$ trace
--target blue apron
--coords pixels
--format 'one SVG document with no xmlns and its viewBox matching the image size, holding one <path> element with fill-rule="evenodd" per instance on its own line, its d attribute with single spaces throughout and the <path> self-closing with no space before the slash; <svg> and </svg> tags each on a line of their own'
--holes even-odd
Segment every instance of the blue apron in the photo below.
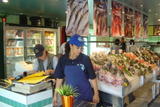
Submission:
<svg viewBox="0 0 160 107">
<path fill-rule="evenodd" d="M 91 86 L 87 77 L 85 73 L 80 67 L 81 66 L 71 65 L 66 65 L 64 71 L 66 84 L 68 84 L 72 86 L 72 87 L 77 89 L 77 91 L 80 95 L 76 97 L 76 101 L 77 100 L 92 101 L 93 93 Z"/>
</svg>

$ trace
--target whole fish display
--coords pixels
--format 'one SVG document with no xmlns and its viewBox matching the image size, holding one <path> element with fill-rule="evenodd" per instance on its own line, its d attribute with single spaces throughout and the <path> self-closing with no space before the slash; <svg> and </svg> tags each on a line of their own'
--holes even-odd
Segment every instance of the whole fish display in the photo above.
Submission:
<svg viewBox="0 0 160 107">
<path fill-rule="evenodd" d="M 124 18 L 124 31 L 125 37 L 131 38 L 132 36 L 133 38 L 133 31 L 132 33 L 133 30 L 133 26 L 132 28 L 133 24 L 133 10 L 131 8 L 125 7 L 124 10 L 125 11 Z"/>
<path fill-rule="evenodd" d="M 112 34 L 113 37 L 117 37 L 122 36 L 122 7 L 123 9 L 122 4 L 119 3 L 115 1 L 112 1 L 112 22 L 111 26 L 112 24 L 111 28 Z"/>
<path fill-rule="evenodd" d="M 104 36 L 108 35 L 107 28 L 107 0 L 94 0 L 94 24 L 93 22 L 94 28 L 94 34 L 98 36 L 103 36 L 106 35 Z"/>
<path fill-rule="evenodd" d="M 141 25 L 142 17 L 141 19 L 142 14 L 140 12 L 136 11 L 135 12 L 135 34 L 136 38 L 140 38 L 142 35 L 141 36 L 141 32 L 142 28 L 141 30 L 142 23 Z"/>
<path fill-rule="evenodd" d="M 88 4 L 88 0 L 67 0 L 67 9 L 66 14 L 67 12 L 66 27 L 66 34 L 69 35 L 77 34 L 82 35 L 88 35 L 89 33 L 89 15 Z"/>
</svg>

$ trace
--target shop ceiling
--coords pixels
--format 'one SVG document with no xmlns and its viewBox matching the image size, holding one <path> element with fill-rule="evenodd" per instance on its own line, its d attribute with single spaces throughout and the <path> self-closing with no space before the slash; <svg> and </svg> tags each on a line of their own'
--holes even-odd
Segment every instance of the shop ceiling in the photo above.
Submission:
<svg viewBox="0 0 160 107">
<path fill-rule="evenodd" d="M 66 9 L 66 1 L 68 0 L 9 0 L 9 2 L 7 3 L 0 3 L 0 15 L 3 16 L 1 15 L 19 14 L 25 14 L 31 16 L 36 16 L 47 17 L 54 18 L 57 20 L 65 21 L 66 17 L 65 13 Z M 157 20 L 160 19 L 160 0 L 118 0 L 125 3 L 133 7 L 136 7 L 137 9 L 145 11 L 145 13 L 147 13 L 149 17 L 149 25 L 155 25 L 160 24 L 160 21 Z"/>
<path fill-rule="evenodd" d="M 15 15 L 24 14 L 30 16 L 39 16 L 44 17 L 55 18 L 56 20 L 60 20 L 64 21 L 65 19 L 66 2 L 66 0 L 9 0 L 9 2 L 7 3 L 0 3 L 0 15 L 8 15 L 12 14 L 10 15 L 17 14 Z"/>
</svg>

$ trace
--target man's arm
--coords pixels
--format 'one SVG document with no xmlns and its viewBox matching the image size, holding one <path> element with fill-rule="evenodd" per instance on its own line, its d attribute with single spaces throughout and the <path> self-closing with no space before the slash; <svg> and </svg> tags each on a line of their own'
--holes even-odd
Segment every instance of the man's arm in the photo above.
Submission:
<svg viewBox="0 0 160 107">
<path fill-rule="evenodd" d="M 63 79 L 56 79 L 56 84 L 55 89 L 58 88 L 60 88 L 63 82 Z M 57 91 L 54 91 L 53 103 L 55 107 L 56 105 L 57 107 L 57 99 L 58 95 Z"/>
<path fill-rule="evenodd" d="M 94 103 L 99 103 L 99 94 L 98 90 L 97 79 L 96 78 L 94 79 L 90 79 L 90 82 L 94 91 L 93 102 Z"/>
</svg>

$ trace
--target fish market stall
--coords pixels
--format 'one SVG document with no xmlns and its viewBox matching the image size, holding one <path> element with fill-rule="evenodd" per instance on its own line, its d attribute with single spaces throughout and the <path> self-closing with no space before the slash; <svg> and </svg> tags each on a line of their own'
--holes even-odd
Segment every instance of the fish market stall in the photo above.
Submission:
<svg viewBox="0 0 160 107">
<path fill-rule="evenodd" d="M 103 52 L 95 53 L 94 53 L 90 56 L 93 64 L 93 66 L 96 71 L 96 72 L 98 79 L 98 85 L 100 93 L 100 96 L 101 102 L 104 102 L 112 104 L 115 107 L 124 107 L 124 105 L 126 101 L 126 97 L 130 98 L 128 97 L 135 91 L 141 87 L 148 82 L 153 80 L 154 74 L 158 68 L 155 61 L 159 58 L 148 50 L 139 49 L 139 50 L 135 51 L 138 53 L 133 53 L 113 54 L 109 54 L 109 55 Z M 130 103 L 130 101 L 129 101 L 126 103 Z M 142 56 L 146 56 L 147 57 L 142 57 Z M 145 53 L 145 55 L 143 54 L 141 53 Z"/>
</svg>

